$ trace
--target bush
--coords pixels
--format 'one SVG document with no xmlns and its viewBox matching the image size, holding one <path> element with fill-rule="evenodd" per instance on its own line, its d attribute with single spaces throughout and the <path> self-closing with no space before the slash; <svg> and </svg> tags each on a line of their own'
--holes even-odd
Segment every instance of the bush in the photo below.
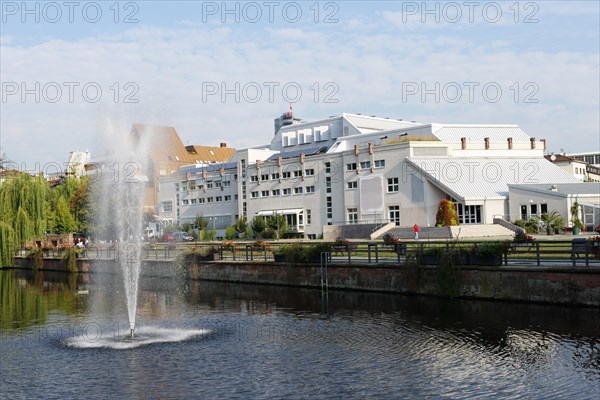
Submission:
<svg viewBox="0 0 600 400">
<path fill-rule="evenodd" d="M 473 250 L 473 254 L 482 257 L 494 257 L 503 256 L 507 250 L 507 243 L 498 241 L 494 241 L 492 242 L 484 242 L 474 246 Z"/>
<path fill-rule="evenodd" d="M 293 244 L 284 244 L 273 250 L 273 254 L 277 256 L 284 255 L 287 262 L 306 263 L 319 263 L 322 252 L 331 252 L 331 243 L 320 243 L 312 245 L 302 245 L 295 243 Z"/>
<path fill-rule="evenodd" d="M 79 250 L 73 247 L 72 248 L 66 249 L 62 256 L 62 261 L 63 265 L 65 265 L 67 271 L 73 273 L 78 272 L 77 262 L 77 258 L 79 253 Z"/>
<path fill-rule="evenodd" d="M 225 234 L 225 236 L 227 240 L 231 240 L 235 238 L 236 236 L 236 229 L 234 226 L 230 226 L 226 229 Z"/>
<path fill-rule="evenodd" d="M 454 203 L 448 200 L 442 200 L 439 205 L 438 210 L 436 216 L 436 226 L 440 227 L 445 226 L 455 226 L 459 225 L 457 212 Z"/>
</svg>

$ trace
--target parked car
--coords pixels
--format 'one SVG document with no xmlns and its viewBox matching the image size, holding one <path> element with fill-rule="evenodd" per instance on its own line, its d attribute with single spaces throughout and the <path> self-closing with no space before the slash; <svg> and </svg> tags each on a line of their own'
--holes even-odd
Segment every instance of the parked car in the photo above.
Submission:
<svg viewBox="0 0 600 400">
<path fill-rule="evenodd" d="M 193 237 L 188 235 L 186 232 L 182 231 L 178 231 L 173 233 L 174 239 L 175 241 L 180 242 L 186 242 L 193 241 Z"/>
<path fill-rule="evenodd" d="M 160 241 L 163 242 L 171 242 L 175 241 L 175 237 L 173 234 L 167 233 L 169 234 L 165 234 L 160 237 Z"/>
</svg>

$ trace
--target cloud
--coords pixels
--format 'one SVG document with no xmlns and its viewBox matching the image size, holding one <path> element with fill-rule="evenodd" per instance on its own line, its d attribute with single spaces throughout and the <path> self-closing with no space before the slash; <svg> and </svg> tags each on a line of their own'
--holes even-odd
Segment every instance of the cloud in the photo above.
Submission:
<svg viewBox="0 0 600 400">
<path fill-rule="evenodd" d="M 351 23 L 320 29 L 304 26 L 286 27 L 180 23 L 176 27 L 140 26 L 120 32 L 92 34 L 78 39 L 49 39 L 30 45 L 17 44 L 3 36 L 0 80 L 4 83 L 25 83 L 29 89 L 38 82 L 40 87 L 55 82 L 65 90 L 64 82 L 77 82 L 74 102 L 69 102 L 65 92 L 57 103 L 48 102 L 45 95 L 37 104 L 29 94 L 23 103 L 18 93 L 2 103 L 2 119 L 0 125 L 2 151 L 13 159 L 29 161 L 65 160 L 71 150 L 98 149 L 97 140 L 109 124 L 107 120 L 119 121 L 120 130 L 132 123 L 150 123 L 173 126 L 192 143 L 210 145 L 223 141 L 235 148 L 269 143 L 272 136 L 272 119 L 287 109 L 291 101 L 298 116 L 318 118 L 345 112 L 359 112 L 426 122 L 518 123 L 530 134 L 574 151 L 588 149 L 598 135 L 599 66 L 597 49 L 570 51 L 523 48 L 513 35 L 493 37 L 464 36 L 442 30 L 400 33 L 382 25 L 375 14 L 354 17 Z M 422 101 L 421 93 L 403 99 L 403 89 L 412 82 L 427 89 L 457 84 L 464 91 L 459 102 L 453 103 L 442 95 L 439 102 L 430 94 Z M 482 87 L 490 82 L 501 86 L 502 96 L 498 102 L 488 101 L 481 92 Z M 97 84 L 103 90 L 99 102 L 90 102 L 81 91 L 86 84 Z M 474 102 L 469 102 L 465 82 L 478 82 Z M 580 138 L 576 143 L 564 134 L 575 130 Z M 528 95 L 538 99 L 538 103 L 524 103 Z M 299 87 L 302 95 L 295 99 L 293 90 Z"/>
</svg>

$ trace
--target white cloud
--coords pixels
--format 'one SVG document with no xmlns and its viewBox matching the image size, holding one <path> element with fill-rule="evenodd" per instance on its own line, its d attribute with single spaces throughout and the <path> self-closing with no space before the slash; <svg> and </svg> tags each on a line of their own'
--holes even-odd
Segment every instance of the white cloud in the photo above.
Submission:
<svg viewBox="0 0 600 400">
<path fill-rule="evenodd" d="M 137 122 L 176 126 L 183 139 L 196 144 L 214 144 L 224 141 L 234 148 L 268 143 L 272 135 L 272 119 L 289 107 L 280 89 L 286 83 L 299 83 L 303 96 L 293 109 L 299 116 L 316 118 L 344 112 L 359 112 L 427 122 L 495 122 L 520 124 L 532 136 L 548 138 L 550 143 L 573 150 L 586 150 L 598 135 L 598 105 L 599 70 L 597 50 L 562 52 L 520 50 L 510 38 L 502 37 L 488 43 L 476 37 L 449 35 L 444 32 L 399 34 L 388 29 L 374 30 L 367 17 L 357 17 L 352 24 L 341 24 L 334 29 L 314 31 L 297 27 L 244 30 L 240 26 L 179 24 L 178 28 L 138 27 L 125 32 L 92 36 L 77 40 L 48 40 L 35 45 L 18 46 L 11 40 L 2 40 L 1 82 L 34 83 L 64 82 L 97 83 L 104 92 L 99 103 L 86 102 L 79 90 L 73 103 L 67 101 L 34 103 L 29 95 L 23 104 L 14 95 L 2 104 L 1 147 L 12 159 L 43 162 L 66 159 L 70 150 L 99 148 L 94 142 L 106 125 L 106 118 L 120 121 L 120 127 Z M 453 104 L 443 99 L 438 103 L 428 96 L 424 104 L 418 95 L 402 100 L 402 88 L 408 82 L 428 85 L 471 82 L 496 83 L 503 89 L 503 97 L 497 104 L 486 101 L 478 91 L 474 103 L 466 102 L 466 92 L 461 102 Z M 203 102 L 203 85 L 214 83 L 219 87 L 252 89 L 254 81 L 262 88 L 262 98 L 255 103 L 228 93 L 223 103 L 220 95 L 210 96 Z M 537 84 L 539 104 L 523 104 L 523 96 L 532 93 L 523 86 L 529 82 Z M 269 102 L 266 82 L 278 82 L 273 101 Z M 510 88 L 517 81 L 520 101 L 515 102 Z M 580 139 L 575 142 L 564 133 L 577 131 Z M 128 93 L 140 103 L 122 103 Z M 327 94 L 338 103 L 324 103 Z M 124 87 L 129 81 L 137 85 L 133 89 Z M 118 86 L 118 104 L 113 100 Z"/>
</svg>

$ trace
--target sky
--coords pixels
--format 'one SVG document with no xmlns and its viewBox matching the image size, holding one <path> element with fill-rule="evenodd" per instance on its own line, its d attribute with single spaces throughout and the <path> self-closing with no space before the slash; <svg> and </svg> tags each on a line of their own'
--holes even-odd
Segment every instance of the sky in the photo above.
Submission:
<svg viewBox="0 0 600 400">
<path fill-rule="evenodd" d="M 70 150 L 100 152 L 105 138 L 127 135 L 133 123 L 174 126 L 185 144 L 216 145 L 223 141 L 232 147 L 241 148 L 269 143 L 273 135 L 273 119 L 292 108 L 296 117 L 312 120 L 348 112 L 429 123 L 517 124 L 532 137 L 547 139 L 549 152 L 600 151 L 600 1 L 469 1 L 443 2 L 401 1 L 259 1 L 253 2 L 145 1 L 72 1 L 40 2 L 0 1 L 0 153 L 26 171 L 44 170 L 45 166 L 66 163 Z"/>
</svg>

